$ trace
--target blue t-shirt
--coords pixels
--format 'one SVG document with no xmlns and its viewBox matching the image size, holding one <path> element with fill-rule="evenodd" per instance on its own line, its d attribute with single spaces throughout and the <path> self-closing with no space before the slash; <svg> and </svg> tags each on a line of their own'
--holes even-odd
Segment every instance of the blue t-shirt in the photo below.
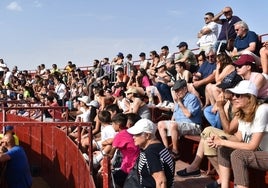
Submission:
<svg viewBox="0 0 268 188">
<path fill-rule="evenodd" d="M 188 92 L 185 96 L 182 101 L 183 105 L 188 109 L 191 114 L 190 118 L 186 117 L 176 102 L 174 108 L 174 113 L 173 113 L 175 121 L 177 122 L 188 123 L 192 123 L 201 124 L 201 120 L 202 118 L 201 116 L 202 112 L 200 103 L 197 97 L 191 93 Z"/>
<path fill-rule="evenodd" d="M 207 61 L 205 61 L 200 67 L 198 71 L 197 72 L 201 73 L 201 79 L 203 79 L 207 77 L 213 73 L 213 72 L 216 68 L 216 63 L 210 63 Z"/>
<path fill-rule="evenodd" d="M 236 33 L 234 28 L 234 24 L 241 20 L 240 18 L 236 16 L 231 16 L 233 17 L 229 20 L 225 19 L 221 19 L 222 25 L 220 33 L 218 37 L 218 40 L 227 40 L 226 35 L 227 37 L 226 32 L 228 32 L 228 39 L 235 39 L 236 37 Z"/>
<path fill-rule="evenodd" d="M 241 39 L 238 35 L 236 38 L 234 43 L 234 47 L 238 49 L 237 50 L 238 52 L 243 50 L 247 48 L 248 48 L 250 43 L 255 42 L 256 44 L 256 49 L 255 51 L 257 50 L 258 42 L 258 37 L 256 33 L 252 31 L 248 31 L 246 35 L 242 38 Z M 257 54 L 257 52 L 253 52 L 255 53 L 253 54 Z"/>
<path fill-rule="evenodd" d="M 30 171 L 28 160 L 26 155 L 22 147 L 18 146 L 14 146 L 12 149 L 8 150 L 5 154 L 9 155 L 11 159 L 7 162 L 6 175 L 7 183 L 9 188 L 30 188 L 32 184 L 32 177 Z"/>
</svg>

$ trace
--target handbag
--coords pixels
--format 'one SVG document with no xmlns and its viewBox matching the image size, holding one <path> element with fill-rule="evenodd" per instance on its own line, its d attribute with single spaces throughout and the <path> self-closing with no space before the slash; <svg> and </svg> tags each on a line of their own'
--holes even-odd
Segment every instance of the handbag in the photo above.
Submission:
<svg viewBox="0 0 268 188">
<path fill-rule="evenodd" d="M 134 166 L 130 172 L 129 173 L 125 181 L 123 188 L 142 188 L 142 186 L 139 182 L 139 180 L 137 168 L 137 161 L 139 160 L 137 160 Z"/>
</svg>

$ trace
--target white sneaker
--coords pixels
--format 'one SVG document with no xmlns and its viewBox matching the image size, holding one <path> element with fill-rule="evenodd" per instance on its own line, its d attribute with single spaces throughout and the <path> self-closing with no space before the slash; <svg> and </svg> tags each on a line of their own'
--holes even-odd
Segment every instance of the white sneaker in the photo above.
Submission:
<svg viewBox="0 0 268 188">
<path fill-rule="evenodd" d="M 163 101 L 162 105 L 160 106 L 166 108 L 169 103 L 168 101 Z"/>
<path fill-rule="evenodd" d="M 89 161 L 89 156 L 85 153 L 82 154 L 84 158 L 88 163 Z"/>
<path fill-rule="evenodd" d="M 155 106 L 157 107 L 161 107 L 162 105 L 162 103 L 159 103 Z"/>
<path fill-rule="evenodd" d="M 175 104 L 170 102 L 167 107 L 171 109 L 173 109 L 175 105 L 173 105 Z"/>
</svg>

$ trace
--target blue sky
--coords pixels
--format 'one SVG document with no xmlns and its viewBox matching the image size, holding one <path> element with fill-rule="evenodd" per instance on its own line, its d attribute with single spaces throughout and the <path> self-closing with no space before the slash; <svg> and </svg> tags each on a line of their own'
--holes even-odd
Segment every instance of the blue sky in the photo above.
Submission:
<svg viewBox="0 0 268 188">
<path fill-rule="evenodd" d="M 216 14 L 224 7 L 228 5 L 233 8 L 234 14 L 238 16 L 248 24 L 250 29 L 259 34 L 268 33 L 268 21 L 267 23 L 268 13 L 267 9 L 268 5 L 268 0 L 250 1 L 241 0 L 209 1 L 204 1 L 188 0 L 184 1 L 174 0 L 137 0 L 133 1 L 127 0 L 45 0 L 0 0 L 0 58 L 4 59 L 10 69 L 16 64 L 21 70 L 26 69 L 34 70 L 39 64 L 44 63 L 48 69 L 54 62 L 61 68 L 65 66 L 69 60 L 80 66 L 92 65 L 93 59 L 101 59 L 105 57 L 114 58 L 118 52 L 123 52 L 125 56 L 129 53 L 133 54 L 134 59 L 138 59 L 138 54 L 143 51 L 149 56 L 149 52 L 153 50 L 160 52 L 160 48 L 164 45 L 168 45 L 172 53 L 178 50 L 176 46 L 181 41 L 185 41 L 189 44 L 189 48 L 196 48 L 197 34 L 204 24 L 203 18 L 205 13 L 210 11 Z"/>
</svg>

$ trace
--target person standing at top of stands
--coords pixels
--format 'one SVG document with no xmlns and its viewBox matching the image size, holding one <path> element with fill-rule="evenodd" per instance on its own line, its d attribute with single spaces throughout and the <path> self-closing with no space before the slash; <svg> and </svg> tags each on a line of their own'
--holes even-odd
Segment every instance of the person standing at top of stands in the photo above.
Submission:
<svg viewBox="0 0 268 188">
<path fill-rule="evenodd" d="M 179 53 L 176 59 L 175 58 L 175 63 L 182 62 L 184 62 L 186 65 L 186 69 L 193 73 L 194 72 L 196 71 L 196 67 L 197 63 L 195 54 L 190 50 L 188 48 L 188 44 L 185 42 L 180 42 L 179 46 L 178 44 L 177 46 L 179 50 Z"/>
<path fill-rule="evenodd" d="M 6 172 L 6 176 L 7 184 L 9 188 L 18 188 L 16 187 L 23 188 L 30 188 L 32 185 L 32 178 L 28 161 L 26 154 L 22 147 L 15 145 L 15 140 L 12 134 L 8 133 L 9 134 L 5 134 L 5 135 L 0 141 L 1 144 L 0 147 L 5 147 L 8 151 L 4 153 L 0 153 L 0 162 L 7 162 Z"/>
<path fill-rule="evenodd" d="M 57 64 L 52 64 L 52 68 L 50 72 L 52 73 L 50 74 L 61 74 L 61 72 L 58 67 Z"/>
<path fill-rule="evenodd" d="M 123 53 L 119 52 L 116 57 L 112 60 L 111 65 L 112 63 L 114 74 L 120 66 L 121 69 L 122 68 L 124 68 L 124 63 L 123 65 L 124 61 L 124 57 Z"/>
<path fill-rule="evenodd" d="M 112 71 L 111 69 L 111 65 L 109 61 L 109 59 L 110 58 L 106 57 L 102 59 L 100 63 L 101 63 L 101 66 L 104 71 L 104 75 L 107 75 L 110 79 L 111 75 L 110 75 Z"/>
<path fill-rule="evenodd" d="M 241 20 L 238 16 L 234 16 L 233 13 L 233 11 L 231 7 L 227 6 L 228 7 L 223 8 L 221 12 L 214 16 L 215 17 L 211 20 L 221 25 L 221 30 L 219 35 L 217 41 L 215 48 L 217 53 L 220 52 L 224 51 L 226 49 L 228 40 L 230 40 L 234 41 L 234 40 L 236 37 L 236 33 L 234 28 L 234 24 L 239 21 L 241 21 Z M 221 18 L 224 14 L 225 18 Z M 231 50 L 233 49 L 229 49 L 227 50 Z M 222 46 L 224 47 L 221 47 Z"/>
<path fill-rule="evenodd" d="M 249 28 L 247 24 L 243 21 L 239 21 L 234 25 L 237 36 L 235 39 L 234 44 L 234 48 L 230 55 L 233 57 L 239 56 L 243 54 L 248 54 L 254 57 L 255 61 L 258 66 L 260 65 L 260 59 L 259 55 L 260 43 L 258 36 L 255 32 L 249 30 Z"/>
<path fill-rule="evenodd" d="M 59 77 L 55 76 L 54 79 L 54 83 L 55 87 L 54 92 L 57 94 L 58 98 L 58 102 L 59 106 L 63 106 L 65 103 L 64 99 L 66 98 L 67 91 L 66 86 L 63 82 Z"/>
<path fill-rule="evenodd" d="M 129 75 L 130 74 L 130 70 L 133 65 L 134 61 L 133 63 L 132 57 L 133 59 L 132 54 L 127 54 L 125 64 L 126 68 L 127 66 L 126 74 Z"/>
<path fill-rule="evenodd" d="M 5 69 L 7 66 L 4 62 L 4 60 L 2 59 L 0 59 L 0 79 L 3 77 Z"/>
<path fill-rule="evenodd" d="M 40 73 L 39 73 L 41 76 L 45 74 L 46 69 L 45 64 L 41 64 L 40 67 Z"/>
<path fill-rule="evenodd" d="M 170 58 L 173 59 L 174 59 L 174 56 L 171 52 L 170 54 L 169 47 L 167 46 L 163 46 L 162 48 L 161 46 L 160 60 L 161 61 L 165 61 L 165 60 Z"/>
<path fill-rule="evenodd" d="M 208 49 L 209 51 L 211 47 L 212 48 L 215 50 L 215 45 L 217 40 L 218 32 L 218 26 L 213 20 L 214 14 L 211 12 L 207 12 L 205 15 L 204 19 L 205 23 L 205 26 L 199 31 L 197 35 L 198 39 L 197 45 L 200 47 L 200 51 L 203 51 L 208 52 Z"/>
<path fill-rule="evenodd" d="M 150 79 L 154 79 L 156 71 L 157 70 L 155 70 L 157 66 L 160 61 L 160 57 L 158 53 L 154 50 L 150 52 L 151 63 L 150 64 L 149 69 L 147 69 L 147 74 L 149 75 Z"/>
<path fill-rule="evenodd" d="M 143 52 L 142 51 L 139 55 L 140 59 L 140 68 L 139 66 L 140 70 L 142 68 L 146 70 L 149 68 L 149 62 L 146 58 L 146 54 Z"/>
</svg>

